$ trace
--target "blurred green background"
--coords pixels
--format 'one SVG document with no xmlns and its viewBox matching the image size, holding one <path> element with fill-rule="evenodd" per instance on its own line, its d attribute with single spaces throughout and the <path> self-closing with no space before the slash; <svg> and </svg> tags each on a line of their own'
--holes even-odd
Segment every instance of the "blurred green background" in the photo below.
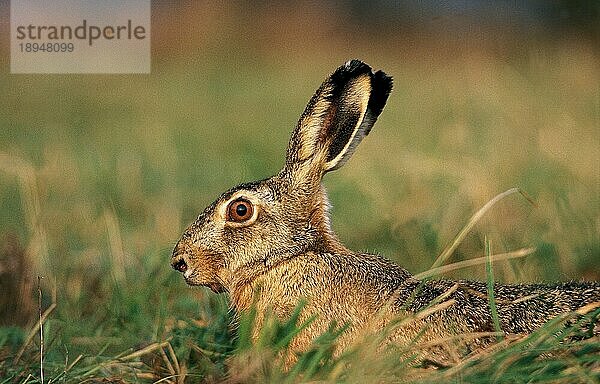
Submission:
<svg viewBox="0 0 600 384">
<path fill-rule="evenodd" d="M 600 40 L 597 2 L 527 2 L 517 6 L 508 2 L 465 2 L 458 5 L 363 3 L 351 2 L 249 3 L 155 1 L 152 18 L 152 73 L 148 75 L 10 75 L 8 39 L 0 40 L 0 286 L 0 324 L 27 330 L 37 319 L 37 276 L 42 276 L 43 308 L 55 298 L 57 306 L 47 327 L 56 340 L 47 353 L 64 356 L 63 344 L 73 350 L 96 351 L 109 344 L 115 351 L 162 338 L 178 319 L 192 318 L 209 325 L 226 314 L 226 299 L 203 289 L 189 289 L 169 265 L 169 255 L 182 230 L 222 191 L 240 182 L 269 177 L 281 168 L 289 135 L 309 98 L 326 75 L 348 59 L 358 58 L 394 77 L 394 90 L 379 121 L 347 165 L 324 179 L 331 196 L 333 228 L 351 249 L 381 253 L 414 273 L 425 271 L 476 210 L 500 192 L 519 186 L 535 200 L 537 208 L 515 194 L 494 207 L 460 246 L 449 262 L 482 256 L 484 237 L 490 238 L 494 254 L 535 245 L 537 252 L 523 259 L 495 264 L 495 277 L 504 282 L 600 279 Z M 485 276 L 484 266 L 454 272 L 448 277 L 478 279 Z M 8 35 L 8 6 L 2 1 L 2 36 Z"/>
</svg>

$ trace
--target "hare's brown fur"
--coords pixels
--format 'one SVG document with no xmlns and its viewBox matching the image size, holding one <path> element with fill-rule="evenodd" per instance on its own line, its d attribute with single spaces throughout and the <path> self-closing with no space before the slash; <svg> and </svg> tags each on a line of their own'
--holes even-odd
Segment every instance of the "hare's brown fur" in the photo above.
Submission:
<svg viewBox="0 0 600 384">
<path fill-rule="evenodd" d="M 337 69 L 316 92 L 303 113 L 291 138 L 284 167 L 280 173 L 268 179 L 238 186 L 224 193 L 189 226 L 176 246 L 172 258 L 172 265 L 183 273 L 188 284 L 209 286 L 215 292 L 228 292 L 234 309 L 241 312 L 255 305 L 259 315 L 272 312 L 282 319 L 288 317 L 301 302 L 305 302 L 300 321 L 316 316 L 315 320 L 291 343 L 295 350 L 305 350 L 314 338 L 326 330 L 333 322 L 350 326 L 340 339 L 340 345 L 344 347 L 362 333 L 382 328 L 398 317 L 414 315 L 433 305 L 438 305 L 430 314 L 405 323 L 393 332 L 391 340 L 408 342 L 418 337 L 421 342 L 466 332 L 493 332 L 495 328 L 490 309 L 487 284 L 475 281 L 417 280 L 406 270 L 378 255 L 356 253 L 343 246 L 331 229 L 328 212 L 329 204 L 321 180 L 325 173 L 337 169 L 345 163 L 364 136 L 368 134 L 385 104 L 392 86 L 391 78 L 380 71 L 375 73 L 364 63 L 354 60 Z M 590 303 L 600 302 L 600 282 L 571 282 L 548 285 L 494 285 L 494 292 L 500 328 L 506 334 L 528 334 L 561 313 L 576 310 Z M 481 338 L 472 342 L 473 348 L 487 341 Z M 241 210 L 232 212 L 236 205 L 242 204 Z M 259 328 L 263 317 L 258 315 Z"/>
</svg>

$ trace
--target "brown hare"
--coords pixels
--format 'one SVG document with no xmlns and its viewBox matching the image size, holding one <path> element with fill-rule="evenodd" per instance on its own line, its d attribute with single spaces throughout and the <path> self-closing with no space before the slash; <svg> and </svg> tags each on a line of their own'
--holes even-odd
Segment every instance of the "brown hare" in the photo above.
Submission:
<svg viewBox="0 0 600 384">
<path fill-rule="evenodd" d="M 405 269 L 378 255 L 353 252 L 341 243 L 330 226 L 328 197 L 321 181 L 325 173 L 338 169 L 346 163 L 361 141 L 370 131 L 383 109 L 392 88 L 392 78 L 381 71 L 374 72 L 364 62 L 352 60 L 340 67 L 323 83 L 310 100 L 291 136 L 283 169 L 276 175 L 267 179 L 239 185 L 222 194 L 186 229 L 172 253 L 172 267 L 181 272 L 189 285 L 206 286 L 216 293 L 227 292 L 236 311 L 243 311 L 255 304 L 260 328 L 261 315 L 270 311 L 282 319 L 290 315 L 301 301 L 305 303 L 300 320 L 316 317 L 292 342 L 292 350 L 306 350 L 314 338 L 326 330 L 332 322 L 349 326 L 338 342 L 343 349 L 362 332 L 379 329 L 395 318 L 422 313 L 396 329 L 390 339 L 397 342 L 426 341 L 463 333 L 491 332 L 495 330 L 486 283 L 474 281 L 417 280 Z M 494 293 L 500 329 L 507 334 L 523 334 L 531 332 L 557 315 L 600 301 L 600 282 L 568 282 L 554 284 L 494 285 Z M 421 310 L 436 305 L 437 310 L 423 315 Z M 485 340 L 478 338 L 469 347 L 485 344 Z M 600 327 L 595 323 L 596 335 Z"/>
</svg>

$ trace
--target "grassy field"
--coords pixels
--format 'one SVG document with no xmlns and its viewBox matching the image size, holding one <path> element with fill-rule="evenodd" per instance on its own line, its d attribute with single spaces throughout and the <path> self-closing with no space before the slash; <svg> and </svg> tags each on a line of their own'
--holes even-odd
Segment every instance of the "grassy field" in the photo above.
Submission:
<svg viewBox="0 0 600 384">
<path fill-rule="evenodd" d="M 0 383 L 40 382 L 38 313 L 47 311 L 43 321 L 45 382 L 177 382 L 245 382 L 321 380 L 335 382 L 597 382 L 600 378 L 600 343 L 596 340 L 560 344 L 551 334 L 564 338 L 582 330 L 552 324 L 526 339 L 504 341 L 505 346 L 442 371 L 429 371 L 410 367 L 411 348 L 375 352 L 371 345 L 334 358 L 329 350 L 336 333 L 326 334 L 288 375 L 270 362 L 296 328 L 293 324 L 274 324 L 257 346 L 249 346 L 248 329 L 251 319 L 242 318 L 239 330 L 232 328 L 227 298 L 204 289 L 189 289 L 168 264 L 171 250 L 185 226 L 222 191 L 240 182 L 266 177 L 280 170 L 289 135 L 306 102 L 327 73 L 354 56 L 394 76 L 396 86 L 377 125 L 345 167 L 325 178 L 333 207 L 333 224 L 341 239 L 352 249 L 381 253 L 414 273 L 425 272 L 476 211 L 497 194 L 516 186 L 530 195 L 536 206 L 516 194 L 495 205 L 465 238 L 447 263 L 484 256 L 484 238 L 490 239 L 494 254 L 535 246 L 533 255 L 493 265 L 497 281 L 600 280 L 600 54 L 595 46 L 579 40 L 531 41 L 492 45 L 479 41 L 396 38 L 364 38 L 358 43 L 339 36 L 324 42 L 317 37 L 329 32 L 319 28 L 306 38 L 261 36 L 250 42 L 239 37 L 256 27 L 243 18 L 240 29 L 223 29 L 229 19 L 216 26 L 202 23 L 202 29 L 220 37 L 188 45 L 171 39 L 168 29 L 157 25 L 153 39 L 153 68 L 150 76 L 0 75 L 0 129 Z M 450 278 L 486 279 L 485 265 L 447 273 Z"/>
</svg>

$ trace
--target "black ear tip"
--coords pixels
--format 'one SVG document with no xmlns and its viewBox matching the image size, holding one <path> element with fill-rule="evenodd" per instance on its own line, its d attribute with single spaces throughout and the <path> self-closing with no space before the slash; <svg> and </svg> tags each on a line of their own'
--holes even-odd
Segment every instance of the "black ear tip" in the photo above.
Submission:
<svg viewBox="0 0 600 384">
<path fill-rule="evenodd" d="M 346 71 L 352 73 L 363 73 L 371 71 L 371 67 L 367 64 L 361 61 L 362 60 L 353 59 L 348 61 L 340 68 L 342 68 Z"/>
<path fill-rule="evenodd" d="M 382 71 L 377 71 L 372 78 L 372 94 L 371 94 L 368 106 L 374 116 L 378 116 L 381 112 L 387 101 L 389 95 L 393 87 L 393 78 Z"/>
<path fill-rule="evenodd" d="M 331 79 L 332 83 L 336 86 L 338 85 L 343 86 L 351 79 L 359 76 L 364 74 L 368 74 L 372 73 L 371 67 L 365 63 L 359 60 L 354 59 L 348 61 L 343 65 L 336 69 L 336 71 L 331 75 Z"/>
<path fill-rule="evenodd" d="M 372 117 L 377 117 L 381 112 L 386 103 L 393 86 L 393 79 L 382 71 L 373 72 L 371 67 L 367 64 L 357 59 L 353 59 L 348 61 L 337 69 L 331 76 L 331 81 L 335 88 L 341 91 L 347 82 L 351 79 L 364 74 L 369 74 L 372 82 L 372 92 L 369 100 L 368 107 Z"/>
<path fill-rule="evenodd" d="M 380 70 L 376 72 L 375 72 L 373 77 L 374 87 L 375 88 L 380 88 L 386 92 L 388 94 L 390 93 L 393 87 L 393 77 L 389 76 L 384 72 Z"/>
</svg>

